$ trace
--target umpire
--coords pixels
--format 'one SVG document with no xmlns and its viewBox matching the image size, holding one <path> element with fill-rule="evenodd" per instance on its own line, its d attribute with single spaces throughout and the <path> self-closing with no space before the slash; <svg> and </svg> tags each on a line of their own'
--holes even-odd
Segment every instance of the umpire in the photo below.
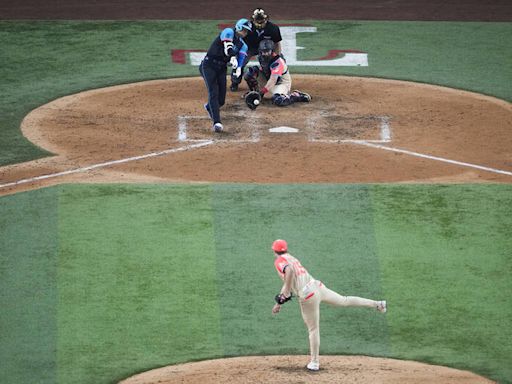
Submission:
<svg viewBox="0 0 512 384">
<path fill-rule="evenodd" d="M 251 57 L 258 55 L 258 51 L 259 45 L 262 40 L 272 40 L 274 43 L 274 51 L 277 55 L 281 55 L 281 43 L 282 39 L 279 26 L 269 21 L 269 17 L 262 8 L 256 8 L 251 16 L 252 28 L 244 39 L 248 47 L 248 54 L 244 62 L 240 64 L 241 71 L 237 71 L 233 70 L 231 76 L 231 83 L 230 90 L 234 92 L 238 90 L 238 87 L 243 78 L 243 73 L 244 69 Z"/>
<path fill-rule="evenodd" d="M 225 105 L 227 65 L 230 64 L 235 72 L 240 72 L 241 68 L 240 64 L 245 61 L 247 54 L 247 46 L 243 39 L 251 29 L 251 25 L 248 19 L 241 19 L 236 22 L 234 28 L 226 28 L 215 38 L 207 52 L 199 67 L 199 71 L 205 82 L 208 93 L 208 101 L 204 106 L 213 122 L 213 130 L 220 133 L 223 129 L 220 116 L 220 107 Z"/>
</svg>

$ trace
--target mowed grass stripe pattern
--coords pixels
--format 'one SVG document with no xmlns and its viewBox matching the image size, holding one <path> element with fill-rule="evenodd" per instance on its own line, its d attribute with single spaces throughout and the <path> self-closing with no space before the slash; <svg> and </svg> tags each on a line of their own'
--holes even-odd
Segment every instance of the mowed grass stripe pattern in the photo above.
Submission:
<svg viewBox="0 0 512 384">
<path fill-rule="evenodd" d="M 169 364 L 221 355 L 219 339 L 219 317 L 209 187 L 163 186 L 92 186 L 75 185 L 63 188 L 60 210 L 60 231 L 61 241 L 59 271 L 59 329 L 58 358 L 60 383 L 105 383 L 121 379 L 138 371 Z"/>
<path fill-rule="evenodd" d="M 510 297 L 512 290 L 512 236 L 512 185 L 407 185 L 401 186 L 373 186 L 373 203 L 378 251 L 381 260 L 384 291 L 390 302 L 390 312 L 387 316 L 393 355 L 400 358 L 423 361 L 471 370 L 503 382 L 510 382 L 512 378 L 512 345 L 504 340 L 512 340 L 512 303 Z"/>
<path fill-rule="evenodd" d="M 56 287 L 58 240 L 58 189 L 50 188 L 0 198 L 0 383 L 30 383 L 53 384 L 57 378 L 56 352 L 57 328 L 57 317 L 56 312 L 58 296 Z"/>
<path fill-rule="evenodd" d="M 320 187 L 308 185 L 234 185 L 224 184 L 214 187 L 215 234 L 220 298 L 222 313 L 222 338 L 225 353 L 230 356 L 257 354 L 308 354 L 308 336 L 296 299 L 285 305 L 279 316 L 272 316 L 273 297 L 279 292 L 282 284 L 273 266 L 274 257 L 271 248 L 272 240 L 282 237 L 288 241 L 291 253 L 297 256 L 314 277 L 321 280 L 330 288 L 344 294 L 381 299 L 379 263 L 375 251 L 370 196 L 367 186 L 333 185 Z M 321 311 L 322 352 L 336 354 L 343 353 L 385 355 L 388 349 L 385 317 L 372 310 L 330 308 L 326 306 Z"/>
<path fill-rule="evenodd" d="M 2 354 L 6 359 L 1 372 L 7 382 L 112 383 L 137 372 L 172 363 L 222 356 L 308 352 L 307 333 L 296 302 L 288 303 L 279 316 L 271 316 L 272 299 L 281 285 L 272 264 L 271 241 L 281 236 L 289 241 L 290 249 L 317 278 L 341 293 L 389 300 L 389 313 L 384 316 L 367 309 L 322 307 L 322 354 L 364 354 L 420 360 L 472 370 L 503 382 L 510 382 L 510 346 L 502 341 L 511 339 L 510 272 L 512 186 L 502 185 L 399 185 L 221 185 L 68 185 L 0 198 L 2 230 L 0 234 L 2 303 L 13 309 L 18 302 L 29 308 L 19 317 L 2 312 Z M 31 299 L 41 286 L 46 293 Z M 46 249 L 44 259 L 37 248 L 40 244 Z"/>
</svg>

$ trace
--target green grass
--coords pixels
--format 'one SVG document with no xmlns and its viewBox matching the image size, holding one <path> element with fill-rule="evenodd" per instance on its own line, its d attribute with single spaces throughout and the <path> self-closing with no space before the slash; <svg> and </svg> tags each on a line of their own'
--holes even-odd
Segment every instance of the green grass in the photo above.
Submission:
<svg viewBox="0 0 512 384">
<path fill-rule="evenodd" d="M 331 288 L 345 294 L 388 299 L 390 311 L 386 316 L 364 309 L 322 307 L 322 354 L 359 354 L 425 361 L 473 371 L 504 383 L 512 383 L 510 365 L 512 328 L 510 302 L 512 262 L 510 258 L 512 215 L 512 187 L 508 185 L 252 185 L 211 184 L 205 185 L 67 185 L 0 198 L 1 306 L 10 310 L 0 312 L 2 375 L 3 382 L 74 383 L 112 383 L 134 373 L 177 362 L 224 356 L 271 354 L 302 354 L 308 352 L 307 333 L 294 300 L 276 318 L 269 314 L 281 282 L 275 273 L 270 245 L 277 236 L 288 239 L 291 250 L 313 274 Z"/>
<path fill-rule="evenodd" d="M 222 315 L 224 353 L 230 356 L 254 354 L 271 354 L 308 353 L 307 332 L 296 304 L 286 307 L 278 317 L 271 316 L 274 295 L 279 291 L 281 283 L 273 267 L 273 254 L 270 250 L 271 242 L 278 237 L 288 239 L 292 251 L 297 253 L 308 270 L 332 289 L 349 294 L 376 298 L 381 296 L 379 265 L 375 247 L 368 188 L 363 186 L 324 186 L 319 194 L 317 186 L 254 186 L 220 185 L 215 188 L 214 200 L 216 246 L 218 257 L 219 290 Z M 387 350 L 385 318 L 367 310 L 340 311 L 326 307 L 322 314 L 322 350 L 327 353 L 385 354 Z M 246 299 L 239 303 L 233 296 L 233 291 Z M 383 337 L 379 341 L 374 333 Z M 280 336 L 276 343 L 276 331 Z"/>
<path fill-rule="evenodd" d="M 190 188 L 186 187 L 156 188 L 113 186 L 91 188 L 75 186 L 65 188 L 61 196 L 59 223 L 61 240 L 60 244 L 58 284 L 59 288 L 58 351 L 59 383 L 107 382 L 125 377 L 134 371 L 167 364 L 221 355 L 219 329 L 220 325 L 211 213 L 208 187 Z"/>
<path fill-rule="evenodd" d="M 171 49 L 195 49 L 206 50 L 219 30 L 215 21 L 29 21 L 0 21 L 0 43 L 2 50 L 0 57 L 1 78 L 0 89 L 0 166 L 50 155 L 45 151 L 32 145 L 20 134 L 19 126 L 25 115 L 35 108 L 59 97 L 84 90 L 118 84 L 159 78 L 198 76 L 197 67 L 170 63 Z M 307 21 L 318 29 L 317 33 L 299 33 L 296 44 L 305 48 L 299 51 L 299 59 L 315 59 L 325 56 L 330 49 L 359 49 L 369 53 L 369 67 L 292 67 L 293 73 L 337 74 L 401 79 L 438 84 L 475 91 L 512 101 L 512 66 L 512 23 L 404 22 L 329 22 Z"/>
<path fill-rule="evenodd" d="M 56 282 L 57 268 L 56 256 L 58 252 L 58 189 L 44 189 L 27 193 L 22 193 L 4 198 L 0 198 L 0 362 L 0 382 L 5 383 L 56 383 L 57 369 L 56 351 L 57 347 L 57 315 L 58 295 Z"/>
<path fill-rule="evenodd" d="M 323 57 L 328 49 L 358 49 L 369 53 L 369 67 L 301 67 L 297 70 L 306 73 L 322 73 L 356 75 L 408 80 L 447 86 L 490 95 L 510 101 L 512 100 L 512 69 L 509 64 L 512 60 L 512 23 L 448 22 L 327 22 L 318 24 L 318 32 L 299 34 L 298 45 L 308 48 L 302 52 L 304 60 Z"/>
<path fill-rule="evenodd" d="M 512 291 L 512 260 L 510 253 L 512 242 L 510 235 L 512 212 L 512 187 L 501 185 L 433 186 L 374 187 L 374 199 L 375 225 L 383 271 L 385 292 L 393 306 L 388 321 L 391 331 L 392 352 L 398 357 L 460 367 L 505 381 L 512 379 L 512 344 L 503 341 L 512 339 L 512 309 L 510 295 Z"/>
</svg>

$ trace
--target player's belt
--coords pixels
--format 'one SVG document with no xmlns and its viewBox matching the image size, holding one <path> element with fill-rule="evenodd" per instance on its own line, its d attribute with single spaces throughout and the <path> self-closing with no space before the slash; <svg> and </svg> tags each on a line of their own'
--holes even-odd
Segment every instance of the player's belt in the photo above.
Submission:
<svg viewBox="0 0 512 384">
<path fill-rule="evenodd" d="M 222 66 L 227 64 L 227 62 L 226 61 L 220 60 L 207 56 L 203 59 L 207 62 L 210 63 L 217 65 L 221 65 Z"/>
</svg>

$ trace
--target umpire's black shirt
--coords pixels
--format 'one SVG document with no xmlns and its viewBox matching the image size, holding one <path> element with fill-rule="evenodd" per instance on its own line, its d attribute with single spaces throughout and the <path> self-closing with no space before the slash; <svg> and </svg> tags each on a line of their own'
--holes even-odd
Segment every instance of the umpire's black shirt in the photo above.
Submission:
<svg viewBox="0 0 512 384">
<path fill-rule="evenodd" d="M 269 21 L 268 21 L 263 29 L 257 29 L 253 26 L 252 30 L 248 34 L 244 40 L 248 46 L 249 51 L 254 54 L 257 54 L 259 45 L 260 42 L 265 39 L 270 39 L 276 43 L 280 42 L 282 39 L 279 27 L 275 24 Z"/>
</svg>

